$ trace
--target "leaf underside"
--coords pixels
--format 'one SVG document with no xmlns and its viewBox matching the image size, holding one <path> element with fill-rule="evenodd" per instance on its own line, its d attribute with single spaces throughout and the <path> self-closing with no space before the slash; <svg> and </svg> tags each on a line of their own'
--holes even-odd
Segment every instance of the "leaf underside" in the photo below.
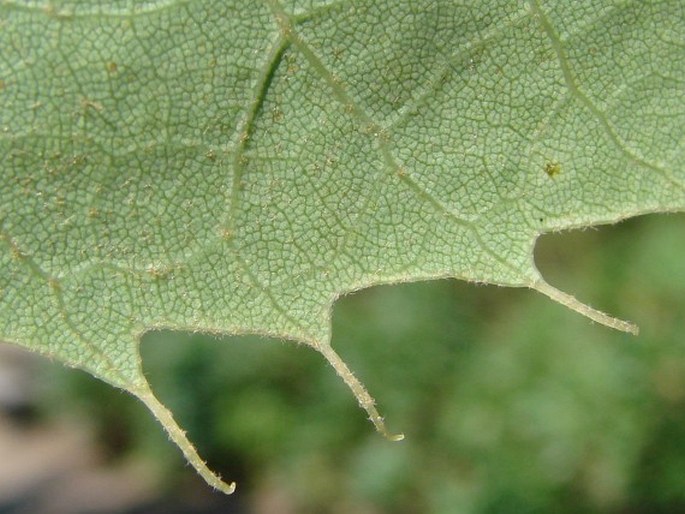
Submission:
<svg viewBox="0 0 685 514">
<path fill-rule="evenodd" d="M 544 232 L 618 221 L 641 213 L 685 210 L 684 5 L 683 1 L 560 1 L 274 0 L 38 1 L 2 0 L 0 8 L 0 338 L 80 368 L 142 399 L 208 483 L 228 493 L 234 489 L 208 470 L 166 408 L 155 399 L 142 372 L 138 346 L 142 333 L 154 328 L 271 335 L 305 343 L 320 351 L 347 383 L 378 429 L 388 435 L 369 395 L 330 346 L 331 307 L 341 294 L 382 283 L 448 278 L 535 289 L 601 323 L 635 333 L 635 326 L 600 313 L 545 283 L 532 261 L 535 241 Z"/>
</svg>

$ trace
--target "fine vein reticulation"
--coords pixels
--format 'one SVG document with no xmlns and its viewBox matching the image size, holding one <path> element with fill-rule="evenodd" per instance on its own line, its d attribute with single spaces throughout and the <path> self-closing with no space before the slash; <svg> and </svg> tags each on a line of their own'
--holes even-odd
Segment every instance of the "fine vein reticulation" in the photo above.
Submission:
<svg viewBox="0 0 685 514">
<path fill-rule="evenodd" d="M 377 284 L 449 277 L 533 289 L 599 323 L 635 334 L 638 328 L 590 307 L 545 282 L 532 261 L 535 241 L 544 232 L 617 221 L 640 213 L 685 210 L 682 79 L 685 74 L 682 2 L 590 2 L 582 12 L 562 0 L 462 2 L 349 0 L 313 1 L 163 0 L 115 7 L 94 1 L 0 2 L 0 144 L 3 186 L 0 190 L 0 337 L 84 370 L 139 397 L 209 485 L 230 494 L 235 488 L 208 469 L 168 410 L 154 396 L 143 373 L 137 344 L 145 330 L 164 328 L 237 334 L 253 333 L 299 341 L 319 351 L 349 387 L 377 430 L 392 441 L 403 438 L 388 431 L 372 397 L 331 346 L 331 307 L 341 294 Z M 620 18 L 617 30 L 605 30 L 604 22 Z"/>
</svg>

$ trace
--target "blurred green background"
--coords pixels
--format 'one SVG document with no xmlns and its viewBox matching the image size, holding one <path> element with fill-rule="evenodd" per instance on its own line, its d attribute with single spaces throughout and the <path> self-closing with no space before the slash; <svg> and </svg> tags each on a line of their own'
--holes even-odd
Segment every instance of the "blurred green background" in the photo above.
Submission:
<svg viewBox="0 0 685 514">
<path fill-rule="evenodd" d="M 87 419 L 109 464 L 134 457 L 150 462 L 159 477 L 157 492 L 185 505 L 186 512 L 210 512 L 371 514 L 378 513 L 666 513 L 685 512 L 685 222 L 683 215 L 646 216 L 609 227 L 542 237 L 536 250 L 537 264 L 550 283 L 607 312 L 640 324 L 640 337 L 619 333 L 593 323 L 531 291 L 472 285 L 450 280 L 372 288 L 344 298 L 334 308 L 333 345 L 367 386 L 392 430 L 406 433 L 405 441 L 391 444 L 376 433 L 342 382 L 318 354 L 303 346 L 255 337 L 214 338 L 200 334 L 147 333 L 142 348 L 145 371 L 160 399 L 168 405 L 213 468 L 239 485 L 237 496 L 201 500 L 208 492 L 153 419 L 133 399 L 81 373 L 43 364 L 38 410 L 43 421 L 69 415 Z"/>
</svg>

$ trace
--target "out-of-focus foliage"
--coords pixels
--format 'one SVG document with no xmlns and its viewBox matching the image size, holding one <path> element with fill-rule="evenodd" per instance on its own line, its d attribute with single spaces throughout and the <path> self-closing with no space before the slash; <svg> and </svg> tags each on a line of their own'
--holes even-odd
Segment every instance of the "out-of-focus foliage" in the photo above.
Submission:
<svg viewBox="0 0 685 514">
<path fill-rule="evenodd" d="M 449 281 L 374 288 L 343 299 L 334 310 L 334 347 L 345 356 L 377 397 L 391 425 L 408 436 L 402 443 L 390 443 L 375 433 L 332 370 L 312 349 L 253 338 L 234 338 L 218 341 L 200 334 L 155 333 L 147 335 L 143 347 L 145 370 L 164 400 L 172 406 L 213 467 L 242 481 L 244 494 L 257 503 L 262 495 L 281 495 L 283 512 L 378 513 L 475 513 L 676 512 L 685 509 L 685 271 L 685 236 L 682 216 L 640 218 L 611 228 L 544 237 L 537 250 L 537 262 L 553 283 L 639 323 L 642 335 L 634 337 L 592 325 L 585 319 L 529 291 L 481 287 Z M 80 384 L 74 397 L 101 406 L 103 434 L 118 433 L 117 445 L 154 454 L 155 460 L 179 459 L 141 407 L 128 398 L 86 377 L 70 378 Z M 180 477 L 169 477 L 170 487 Z"/>
</svg>

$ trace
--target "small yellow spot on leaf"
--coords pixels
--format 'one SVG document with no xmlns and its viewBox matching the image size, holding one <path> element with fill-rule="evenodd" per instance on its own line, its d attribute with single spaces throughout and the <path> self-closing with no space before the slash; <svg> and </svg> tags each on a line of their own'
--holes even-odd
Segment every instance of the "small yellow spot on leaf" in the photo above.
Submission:
<svg viewBox="0 0 685 514">
<path fill-rule="evenodd" d="M 81 106 L 84 111 L 88 110 L 89 109 L 93 109 L 98 112 L 100 112 L 104 109 L 103 105 L 98 102 L 85 98 L 81 98 Z"/>
<path fill-rule="evenodd" d="M 273 108 L 272 111 L 272 119 L 274 123 L 280 123 L 284 120 L 284 115 L 282 111 L 278 108 Z"/>
<path fill-rule="evenodd" d="M 545 165 L 544 169 L 545 173 L 550 177 L 553 178 L 560 174 L 561 172 L 561 166 L 558 162 L 554 161 L 548 161 Z"/>
<path fill-rule="evenodd" d="M 155 265 L 150 265 L 145 269 L 149 275 L 155 279 L 160 279 L 165 277 L 169 273 L 169 269 L 162 268 Z"/>
</svg>

